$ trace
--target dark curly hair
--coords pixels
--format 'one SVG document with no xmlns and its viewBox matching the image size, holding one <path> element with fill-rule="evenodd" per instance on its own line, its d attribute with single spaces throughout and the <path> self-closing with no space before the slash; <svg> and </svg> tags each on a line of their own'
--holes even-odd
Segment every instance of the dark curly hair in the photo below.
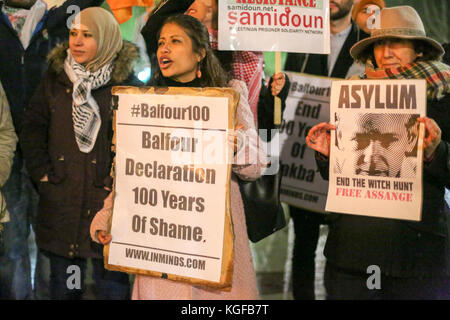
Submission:
<svg viewBox="0 0 450 320">
<path fill-rule="evenodd" d="M 197 19 L 188 15 L 182 14 L 167 17 L 162 25 L 157 35 L 156 39 L 159 39 L 162 28 L 167 24 L 172 23 L 177 25 L 183 29 L 189 37 L 191 39 L 193 51 L 201 55 L 203 49 L 206 54 L 204 58 L 200 63 L 200 69 L 203 76 L 199 79 L 201 87 L 227 87 L 229 78 L 227 72 L 225 72 L 216 56 L 215 56 L 210 44 L 208 31 L 204 24 Z M 159 66 L 157 64 L 157 69 L 154 75 L 155 79 L 162 76 Z"/>
</svg>

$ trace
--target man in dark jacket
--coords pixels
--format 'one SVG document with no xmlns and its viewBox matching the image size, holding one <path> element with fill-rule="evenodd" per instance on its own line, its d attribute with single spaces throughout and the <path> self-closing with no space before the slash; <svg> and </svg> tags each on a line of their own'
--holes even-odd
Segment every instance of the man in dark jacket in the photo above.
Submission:
<svg viewBox="0 0 450 320">
<path fill-rule="evenodd" d="M 86 7 L 99 5 L 104 1 L 98 0 L 68 0 L 62 6 L 48 10 L 46 4 L 40 0 L 6 0 L 0 2 L 0 78 L 10 105 L 11 113 L 16 131 L 20 131 L 22 113 L 40 81 L 42 75 L 47 68 L 46 57 L 49 51 L 58 43 L 68 39 L 67 21 L 70 17 Z M 6 198 L 11 220 L 5 228 L 4 234 L 5 242 L 5 253 L 0 259 L 0 299 L 31 299 L 31 281 L 29 256 L 27 240 L 29 233 L 29 222 L 33 217 L 37 204 L 37 196 L 32 186 L 23 164 L 22 154 L 19 145 L 17 149 L 10 177 L 2 190 Z M 35 271 L 39 273 L 39 266 Z"/>
<path fill-rule="evenodd" d="M 317 54 L 288 53 L 284 70 L 336 78 L 346 78 L 364 71 L 363 66 L 354 63 L 349 51 L 352 45 L 367 35 L 359 30 L 355 23 L 351 23 L 351 10 L 354 0 L 330 0 L 330 15 L 331 51 L 329 55 Z M 299 300 L 315 300 L 314 288 L 315 278 L 315 254 L 319 236 L 320 225 L 325 223 L 325 215 L 310 211 L 306 209 L 290 206 L 290 212 L 294 225 L 295 237 L 292 270 L 293 298 Z"/>
</svg>

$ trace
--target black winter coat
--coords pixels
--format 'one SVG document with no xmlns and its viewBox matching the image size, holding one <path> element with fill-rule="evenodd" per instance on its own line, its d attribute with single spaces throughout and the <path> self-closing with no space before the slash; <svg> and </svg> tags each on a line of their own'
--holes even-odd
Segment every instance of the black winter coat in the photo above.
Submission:
<svg viewBox="0 0 450 320">
<path fill-rule="evenodd" d="M 42 76 L 47 68 L 46 58 L 49 52 L 59 43 L 67 40 L 69 31 L 66 26 L 67 19 L 75 12 L 66 10 L 72 5 L 77 5 L 82 11 L 85 7 L 102 5 L 103 0 L 67 0 L 59 7 L 53 8 L 46 13 L 35 29 L 28 48 L 24 49 L 16 32 L 12 27 L 6 15 L 1 12 L 2 1 L 0 4 L 0 80 L 3 86 L 9 102 L 12 116 L 16 132 L 20 132 L 22 113 L 40 82 Z"/>
<path fill-rule="evenodd" d="M 80 153 L 74 134 L 72 116 L 72 93 L 73 85 L 64 71 L 64 62 L 68 45 L 60 45 L 53 50 L 49 57 L 49 70 L 45 75 L 42 82 L 25 111 L 20 138 L 28 171 L 33 181 L 38 187 L 40 199 L 36 224 L 36 240 L 39 248 L 68 258 L 79 257 L 102 257 L 101 246 L 91 241 L 89 232 L 91 222 L 96 212 L 103 208 L 103 201 L 109 193 L 104 186 L 110 186 L 110 171 L 113 156 L 111 152 L 112 128 L 112 102 L 111 90 L 113 85 L 141 85 L 133 76 L 133 65 L 139 55 L 136 47 L 126 41 L 114 64 L 112 79 L 106 86 L 90 91 L 99 106 L 102 124 L 93 149 L 90 153 Z M 47 174 L 50 182 L 39 182 Z"/>
<path fill-rule="evenodd" d="M 442 140 L 437 150 L 435 158 L 429 163 L 423 163 L 423 195 L 422 220 L 418 222 L 342 214 L 330 214 L 329 221 L 329 232 L 324 251 L 328 263 L 347 270 L 366 273 L 368 265 L 378 265 L 383 274 L 396 277 L 441 277 L 450 274 L 450 241 L 449 237 L 450 217 L 450 211 L 445 200 L 445 187 L 450 188 L 450 95 L 439 101 L 428 101 L 427 108 L 427 116 L 435 120 L 441 129 L 442 133 Z M 322 177 L 327 180 L 329 176 L 329 161 L 323 160 L 316 156 L 316 160 Z"/>
</svg>

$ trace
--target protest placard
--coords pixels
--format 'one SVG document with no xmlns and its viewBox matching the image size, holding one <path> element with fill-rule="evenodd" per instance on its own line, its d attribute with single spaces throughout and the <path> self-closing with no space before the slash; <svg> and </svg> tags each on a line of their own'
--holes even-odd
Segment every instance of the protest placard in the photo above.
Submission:
<svg viewBox="0 0 450 320">
<path fill-rule="evenodd" d="M 276 51 L 330 54 L 329 0 L 225 0 L 219 2 L 219 29 L 218 40 L 219 50 L 262 51 Z"/>
<path fill-rule="evenodd" d="M 115 196 L 111 226 L 112 242 L 105 249 L 106 268 L 110 269 L 165 278 L 218 288 L 227 288 L 231 286 L 233 252 L 233 239 L 230 208 L 230 195 L 231 155 L 227 141 L 227 129 L 234 127 L 234 115 L 239 95 L 230 88 L 149 88 L 115 87 L 112 93 L 118 96 L 118 107 L 115 118 Z"/>
<path fill-rule="evenodd" d="M 351 81 L 333 81 L 331 96 L 330 119 L 337 129 L 331 131 L 330 172 L 328 197 L 326 207 L 327 211 L 379 217 L 419 221 L 421 217 L 422 197 L 422 189 L 423 125 L 419 125 L 416 119 L 426 115 L 426 93 L 425 80 L 351 80 Z"/>
<path fill-rule="evenodd" d="M 325 205 L 327 196 L 328 184 L 317 172 L 314 151 L 306 146 L 305 140 L 310 128 L 319 123 L 329 121 L 329 107 L 331 92 L 331 78 L 288 72 L 287 74 L 292 84 L 287 100 L 280 129 L 281 163 L 282 180 L 281 184 L 280 199 L 290 205 L 318 212 L 325 213 Z"/>
</svg>

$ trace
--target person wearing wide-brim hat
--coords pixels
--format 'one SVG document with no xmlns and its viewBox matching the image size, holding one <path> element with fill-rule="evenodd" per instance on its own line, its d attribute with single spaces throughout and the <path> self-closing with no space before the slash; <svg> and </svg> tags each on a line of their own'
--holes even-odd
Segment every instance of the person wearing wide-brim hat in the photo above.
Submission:
<svg viewBox="0 0 450 320">
<path fill-rule="evenodd" d="M 362 79 L 426 79 L 427 87 L 427 116 L 417 119 L 424 124 L 426 133 L 423 142 L 423 150 L 424 154 L 422 194 L 422 217 L 420 222 L 370 217 L 353 215 L 337 215 L 329 225 L 329 232 L 324 252 L 327 259 L 324 281 L 328 299 L 450 299 L 450 244 L 449 229 L 450 209 L 445 200 L 445 188 L 450 186 L 450 67 L 439 60 L 444 52 L 441 45 L 426 35 L 421 19 L 415 10 L 408 6 L 402 6 L 382 9 L 380 13 L 380 28 L 372 31 L 370 37 L 357 42 L 351 49 L 352 58 L 366 63 L 365 72 L 357 78 Z M 336 129 L 332 124 L 322 123 L 312 127 L 305 142 L 316 151 L 316 160 L 322 176 L 328 180 L 330 145 L 330 130 Z"/>
<path fill-rule="evenodd" d="M 373 50 L 373 45 L 378 41 L 387 39 L 410 40 L 416 45 L 422 44 L 425 50 L 420 52 L 427 55 L 419 58 L 422 60 L 436 60 L 445 53 L 442 46 L 435 40 L 426 36 L 424 26 L 418 14 L 413 7 L 406 6 L 385 8 L 380 11 L 380 29 L 373 28 L 369 37 L 364 39 L 356 43 L 350 50 L 351 56 L 356 60 L 364 62 L 366 58 L 372 54 Z M 415 49 L 423 49 L 417 47 Z"/>
</svg>

